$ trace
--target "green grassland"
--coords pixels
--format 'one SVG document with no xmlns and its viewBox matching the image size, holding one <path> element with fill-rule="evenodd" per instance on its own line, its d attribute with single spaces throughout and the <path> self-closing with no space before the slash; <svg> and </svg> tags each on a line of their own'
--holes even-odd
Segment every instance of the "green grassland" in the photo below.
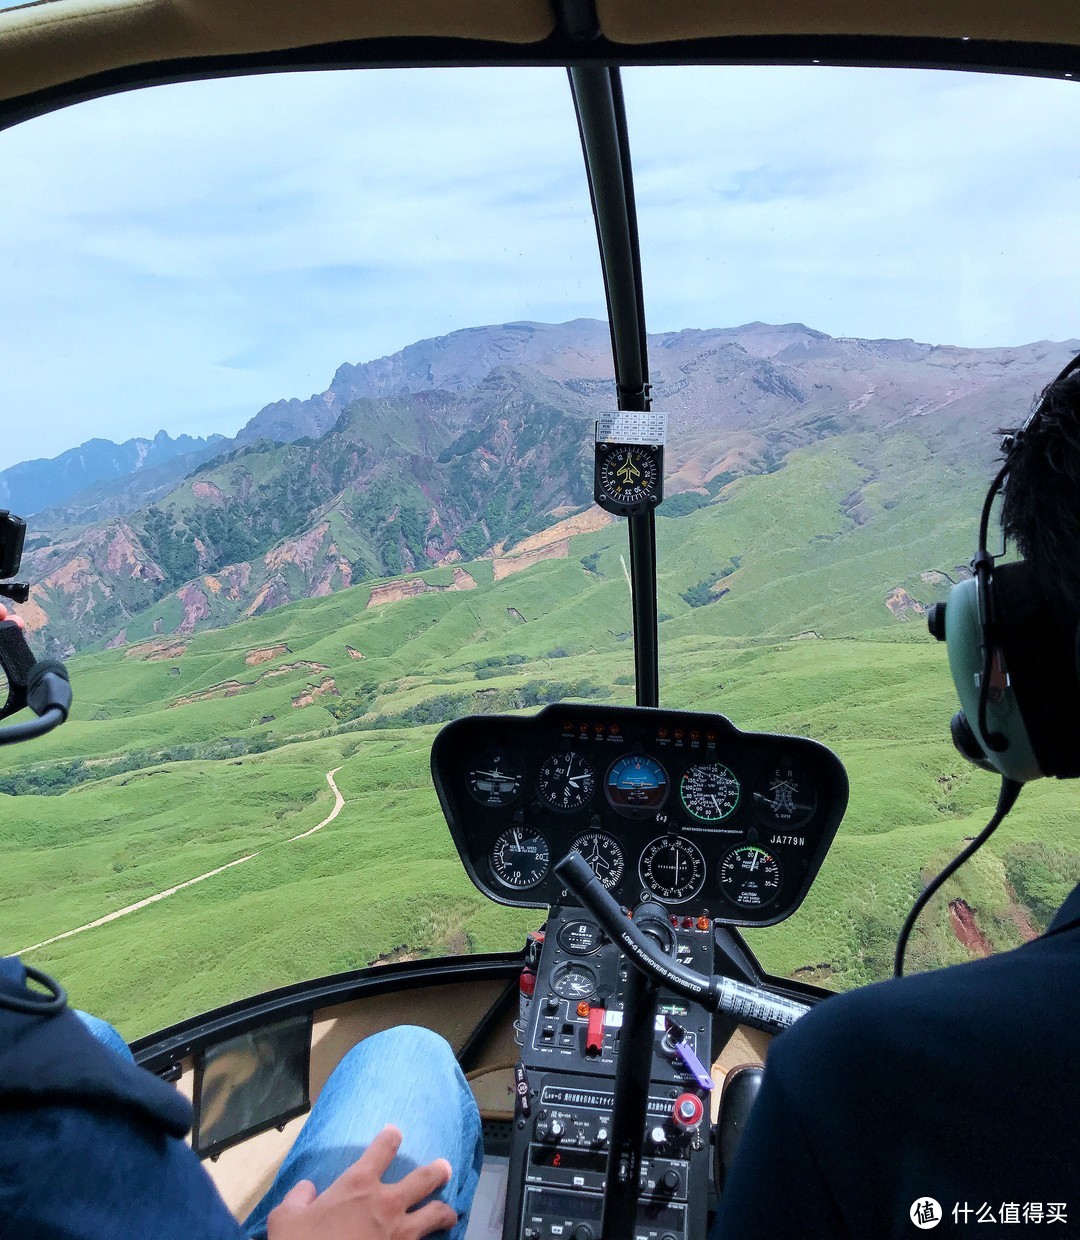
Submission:
<svg viewBox="0 0 1080 1240">
<path fill-rule="evenodd" d="M 131 646 L 71 660 L 77 707 L 67 726 L 35 745 L 6 750 L 0 820 L 0 951 L 22 951 L 234 861 L 230 868 L 131 914 L 30 951 L 27 959 L 63 978 L 75 1002 L 113 1019 L 129 1038 L 249 993 L 374 962 L 386 956 L 516 948 L 540 914 L 497 908 L 474 890 L 458 862 L 429 781 L 428 752 L 439 723 L 470 711 L 528 709 L 565 695 L 618 704 L 633 702 L 633 657 L 624 529 L 618 525 L 571 539 L 569 553 L 495 583 L 489 560 L 464 565 L 478 588 L 452 591 L 449 568 L 422 574 L 438 590 L 369 609 L 371 582 L 150 650 Z M 898 588 L 923 605 L 943 596 L 948 582 L 922 578 L 929 569 L 952 574 L 969 556 L 980 483 L 930 461 L 918 439 L 899 437 L 886 447 L 852 438 L 828 441 L 794 454 L 774 473 L 730 483 L 708 504 L 658 524 L 661 700 L 667 705 L 720 711 L 741 727 L 806 734 L 834 747 L 850 772 L 851 804 L 831 853 L 803 907 L 783 925 L 747 936 L 768 969 L 843 988 L 887 975 L 897 928 L 921 883 L 986 823 L 997 793 L 996 780 L 963 764 L 947 737 L 954 704 L 944 650 L 929 639 L 920 615 L 885 606 Z M 970 905 L 980 930 L 997 950 L 1019 944 L 1080 876 L 1080 839 L 1069 786 L 1048 781 L 1028 788 L 1000 833 L 947 890 Z M 969 958 L 940 897 L 926 913 L 909 951 L 917 968 Z M 332 823 L 305 838 L 335 804 L 325 774 L 334 769 L 346 805 Z"/>
</svg>

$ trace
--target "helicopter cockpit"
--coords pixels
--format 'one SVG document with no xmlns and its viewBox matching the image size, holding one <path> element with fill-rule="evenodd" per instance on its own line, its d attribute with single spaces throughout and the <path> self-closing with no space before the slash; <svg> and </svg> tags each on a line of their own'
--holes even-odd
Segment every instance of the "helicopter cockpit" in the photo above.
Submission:
<svg viewBox="0 0 1080 1240">
<path fill-rule="evenodd" d="M 160 408 L 184 434 L 108 444 L 12 448 L 0 464 L 0 504 L 26 518 L 25 551 L 0 563 L 26 634 L 0 619 L 9 713 L 27 704 L 64 728 L 0 750 L 0 951 L 58 978 L 76 1005 L 116 1022 L 138 1062 L 193 1102 L 192 1146 L 237 1220 L 259 1201 L 338 1062 L 373 1033 L 417 1023 L 447 1038 L 480 1106 L 486 1159 L 467 1240 L 705 1240 L 774 1037 L 834 994 L 889 976 L 903 917 L 931 876 L 984 824 L 997 789 L 958 759 L 947 732 L 955 694 L 925 616 L 965 579 L 997 432 L 1076 350 L 1071 264 L 1035 239 L 1066 235 L 1077 47 L 1074 13 L 1059 3 L 953 14 L 938 6 L 771 5 L 768 12 L 607 0 L 348 6 L 325 0 L 268 13 L 243 0 L 0 0 L 0 261 L 13 287 L 0 301 L 0 397 L 13 412 L 12 444 L 68 413 L 96 435 L 110 407 Z M 1044 931 L 1080 860 L 1067 792 L 1042 780 L 1016 837 L 990 845 L 905 938 L 913 971 L 1013 948 Z M 334 380 L 307 400 L 283 394 L 298 390 L 324 367 Z M 226 439 L 212 419 L 255 414 Z"/>
</svg>

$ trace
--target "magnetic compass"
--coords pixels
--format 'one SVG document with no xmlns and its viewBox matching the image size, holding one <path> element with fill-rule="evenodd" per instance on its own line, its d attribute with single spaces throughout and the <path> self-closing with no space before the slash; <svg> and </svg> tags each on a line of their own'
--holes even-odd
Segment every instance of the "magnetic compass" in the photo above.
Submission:
<svg viewBox="0 0 1080 1240">
<path fill-rule="evenodd" d="M 663 446 L 646 444 L 600 443 L 595 445 L 594 499 L 600 507 L 618 516 L 639 515 L 658 505 L 662 501 L 663 457 Z"/>
</svg>

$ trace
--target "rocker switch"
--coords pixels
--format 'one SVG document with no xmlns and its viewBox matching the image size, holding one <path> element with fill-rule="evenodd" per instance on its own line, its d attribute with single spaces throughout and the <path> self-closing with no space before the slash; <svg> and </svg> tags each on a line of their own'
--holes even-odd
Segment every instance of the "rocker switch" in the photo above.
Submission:
<svg viewBox="0 0 1080 1240">
<path fill-rule="evenodd" d="M 593 1056 L 599 1056 L 603 1053 L 604 1039 L 604 1031 L 605 1009 L 601 1006 L 594 1005 L 590 1008 L 586 1036 L 586 1054 Z"/>
</svg>

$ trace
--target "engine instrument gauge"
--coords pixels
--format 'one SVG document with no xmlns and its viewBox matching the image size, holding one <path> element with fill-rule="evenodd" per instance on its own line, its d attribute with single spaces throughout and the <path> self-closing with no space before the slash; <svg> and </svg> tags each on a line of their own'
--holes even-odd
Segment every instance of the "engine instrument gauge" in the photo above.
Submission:
<svg viewBox="0 0 1080 1240">
<path fill-rule="evenodd" d="M 643 754 L 629 754 L 621 757 L 614 762 L 607 773 L 605 789 L 608 801 L 615 809 L 625 812 L 660 809 L 667 797 L 668 791 L 668 777 L 662 765 L 655 759 Z"/>
<path fill-rule="evenodd" d="M 719 822 L 729 817 L 738 806 L 740 798 L 740 783 L 729 768 L 719 763 L 690 766 L 680 780 L 680 794 L 683 805 L 689 814 L 703 822 Z"/>
<path fill-rule="evenodd" d="M 734 904 L 742 908 L 760 908 L 770 903 L 779 893 L 782 880 L 782 869 L 776 857 L 766 850 L 756 845 L 747 844 L 734 847 L 723 857 L 719 869 L 719 880 L 721 889 L 725 897 Z"/>
<path fill-rule="evenodd" d="M 496 840 L 490 855 L 490 866 L 497 879 L 507 887 L 521 889 L 533 887 L 547 875 L 549 864 L 549 848 L 547 840 L 538 832 L 522 827 L 516 826 L 503 831 Z"/>
<path fill-rule="evenodd" d="M 577 810 L 588 804 L 595 790 L 595 771 L 588 757 L 573 751 L 563 751 L 550 754 L 541 765 L 536 786 L 540 796 L 547 805 L 558 811 L 569 812 Z"/>
<path fill-rule="evenodd" d="M 562 998 L 580 1001 L 590 998 L 596 991 L 598 984 L 597 974 L 586 964 L 575 961 L 565 963 L 555 969 L 551 976 L 551 989 Z"/>
<path fill-rule="evenodd" d="M 756 783 L 753 792 L 753 802 L 760 817 L 771 826 L 798 827 L 808 821 L 816 809 L 818 800 L 816 787 L 812 779 L 800 772 L 797 767 L 782 763 L 766 770 Z"/>
<path fill-rule="evenodd" d="M 614 837 L 599 831 L 592 831 L 579 836 L 573 841 L 571 848 L 579 853 L 589 864 L 603 886 L 609 890 L 613 889 L 622 877 L 625 865 L 625 859 L 622 847 Z"/>
<path fill-rule="evenodd" d="M 663 836 L 646 845 L 639 862 L 639 875 L 644 887 L 664 903 L 682 903 L 696 896 L 702 890 L 707 872 L 703 854 L 691 840 L 678 836 Z"/>
<path fill-rule="evenodd" d="M 471 795 L 483 805 L 498 807 L 509 805 L 516 800 L 521 790 L 525 776 L 524 765 L 516 755 L 498 746 L 491 746 L 480 751 L 466 772 L 466 784 Z"/>
</svg>

